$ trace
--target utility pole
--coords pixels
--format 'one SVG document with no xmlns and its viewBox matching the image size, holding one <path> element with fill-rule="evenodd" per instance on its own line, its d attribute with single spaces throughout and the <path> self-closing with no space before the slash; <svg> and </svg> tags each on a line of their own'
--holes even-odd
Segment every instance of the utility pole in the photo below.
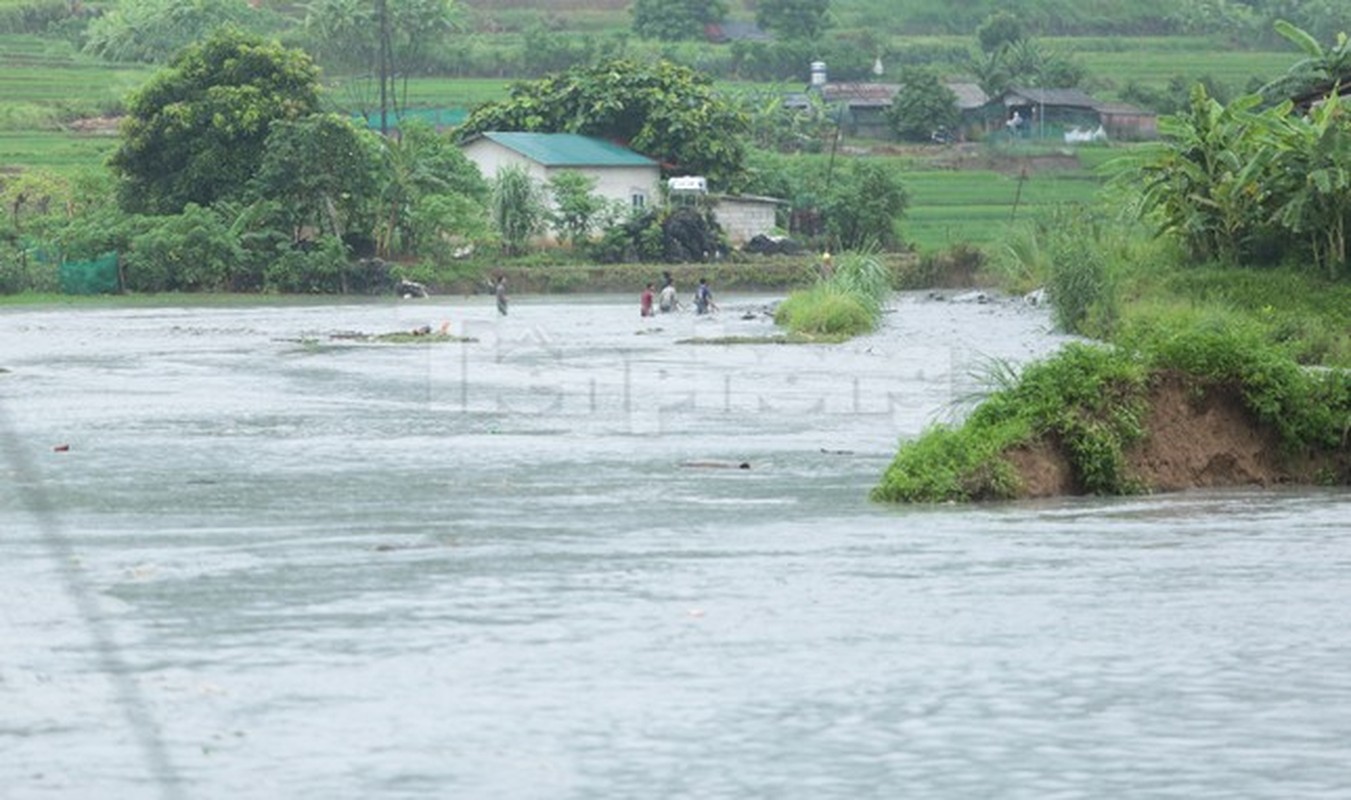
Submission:
<svg viewBox="0 0 1351 800">
<path fill-rule="evenodd" d="M 390 71 L 390 57 L 387 0 L 376 0 L 379 29 L 379 65 L 378 69 L 380 84 L 379 92 L 380 98 L 380 129 L 382 136 L 388 136 L 388 126 L 387 109 L 388 95 L 387 88 L 391 80 Z"/>
</svg>

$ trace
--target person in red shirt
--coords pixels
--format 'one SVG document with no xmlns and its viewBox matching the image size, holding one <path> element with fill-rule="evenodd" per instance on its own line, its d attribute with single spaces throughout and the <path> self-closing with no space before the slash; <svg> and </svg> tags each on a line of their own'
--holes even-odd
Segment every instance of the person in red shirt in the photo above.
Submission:
<svg viewBox="0 0 1351 800">
<path fill-rule="evenodd" d="M 652 283 L 648 283 L 641 295 L 640 302 L 640 313 L 642 317 L 649 317 L 654 315 L 653 306 L 653 302 L 654 296 Z"/>
</svg>

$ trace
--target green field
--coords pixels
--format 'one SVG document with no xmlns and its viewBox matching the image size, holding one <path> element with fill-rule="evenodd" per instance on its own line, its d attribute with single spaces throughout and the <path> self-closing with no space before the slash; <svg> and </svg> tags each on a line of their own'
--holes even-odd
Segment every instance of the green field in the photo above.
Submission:
<svg viewBox="0 0 1351 800">
<path fill-rule="evenodd" d="M 113 64 L 78 53 L 69 42 L 26 35 L 0 35 L 0 103 L 6 106 L 18 104 L 37 104 L 76 109 L 87 108 L 107 110 L 118 107 L 127 93 L 141 85 L 152 72 L 151 68 L 141 65 Z"/>
<path fill-rule="evenodd" d="M 406 104 L 410 108 L 458 108 L 469 109 L 479 104 L 506 98 L 507 89 L 513 81 L 502 79 L 424 77 L 409 79 L 406 85 L 400 82 L 390 103 Z M 326 81 L 326 102 L 334 108 L 350 111 L 378 107 L 378 82 L 368 76 L 332 78 Z"/>
<path fill-rule="evenodd" d="M 117 144 L 117 137 L 104 135 L 86 135 L 60 131 L 50 132 L 0 131 L 0 168 L 18 166 L 66 172 L 99 166 Z"/>
<path fill-rule="evenodd" d="M 1102 183 L 1086 167 L 1079 170 L 1030 171 L 1024 180 L 1019 175 L 987 170 L 918 170 L 904 173 L 903 180 L 911 199 L 911 205 L 900 225 L 903 239 L 911 246 L 922 251 L 941 249 L 959 243 L 982 245 L 997 240 L 1010 222 L 1036 217 L 1059 205 L 1070 203 L 1087 203 L 1093 200 Z"/>
</svg>

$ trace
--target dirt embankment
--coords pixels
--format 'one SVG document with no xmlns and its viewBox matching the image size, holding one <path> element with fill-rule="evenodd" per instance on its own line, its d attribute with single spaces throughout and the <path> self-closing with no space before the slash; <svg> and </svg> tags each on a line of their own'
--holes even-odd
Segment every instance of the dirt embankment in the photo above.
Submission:
<svg viewBox="0 0 1351 800">
<path fill-rule="evenodd" d="M 1148 491 L 1175 491 L 1195 488 L 1345 482 L 1351 474 L 1351 447 L 1344 446 L 1338 453 L 1289 452 L 1271 426 L 1262 424 L 1246 406 L 1237 390 L 1229 387 L 1198 388 L 1172 377 L 1157 381 L 1149 390 L 1144 439 L 1125 450 L 1127 472 Z M 1040 497 L 1082 494 L 1069 457 L 1060 442 L 1043 439 L 1006 454 L 1022 483 L 1024 497 Z"/>
</svg>

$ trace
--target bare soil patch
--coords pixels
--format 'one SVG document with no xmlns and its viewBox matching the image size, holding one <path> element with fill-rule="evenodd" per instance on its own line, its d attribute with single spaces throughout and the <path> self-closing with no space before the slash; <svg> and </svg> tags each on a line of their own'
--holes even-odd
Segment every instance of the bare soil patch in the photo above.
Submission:
<svg viewBox="0 0 1351 800">
<path fill-rule="evenodd" d="M 1333 455 L 1289 451 L 1272 427 L 1263 423 L 1247 408 L 1237 388 L 1224 386 L 1197 387 L 1181 376 L 1167 375 L 1158 379 L 1149 392 L 1144 439 L 1124 451 L 1128 471 L 1147 491 L 1176 491 L 1198 488 L 1318 483 L 1351 472 L 1351 450 L 1346 447 Z M 1081 494 L 1083 490 L 1076 480 L 1069 456 L 1058 442 L 1042 439 L 1006 453 L 1023 486 L 1022 496 L 1039 497 Z"/>
<path fill-rule="evenodd" d="M 103 116 L 77 119 L 67 123 L 67 127 L 73 132 L 90 135 L 116 135 L 119 131 L 119 127 L 123 117 L 119 116 Z"/>
</svg>

